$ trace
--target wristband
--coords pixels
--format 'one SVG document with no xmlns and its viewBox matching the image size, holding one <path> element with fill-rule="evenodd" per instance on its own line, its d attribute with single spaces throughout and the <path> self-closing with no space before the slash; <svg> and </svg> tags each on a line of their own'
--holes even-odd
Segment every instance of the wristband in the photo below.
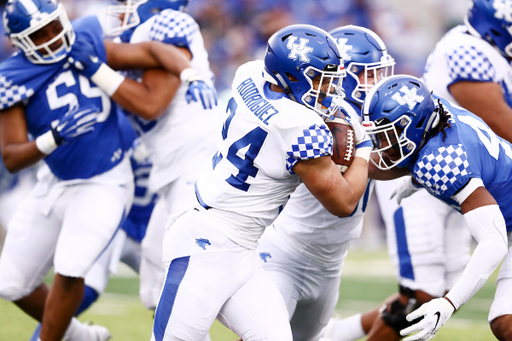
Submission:
<svg viewBox="0 0 512 341">
<path fill-rule="evenodd" d="M 50 130 L 36 138 L 35 142 L 38 149 L 44 154 L 48 155 L 52 153 L 58 146 L 53 135 L 53 132 Z"/>
<path fill-rule="evenodd" d="M 91 78 L 92 81 L 110 97 L 115 93 L 123 81 L 124 81 L 125 77 L 121 75 L 112 69 L 103 62 L 96 72 Z"/>
<path fill-rule="evenodd" d="M 199 80 L 201 79 L 197 71 L 198 70 L 196 70 L 192 68 L 186 68 L 188 69 L 184 69 L 180 74 L 180 79 L 182 83 L 189 83 L 193 81 Z"/>
<path fill-rule="evenodd" d="M 362 158 L 368 162 L 372 151 L 372 147 L 361 147 L 363 148 L 358 148 L 356 149 L 354 157 L 358 157 Z"/>
</svg>

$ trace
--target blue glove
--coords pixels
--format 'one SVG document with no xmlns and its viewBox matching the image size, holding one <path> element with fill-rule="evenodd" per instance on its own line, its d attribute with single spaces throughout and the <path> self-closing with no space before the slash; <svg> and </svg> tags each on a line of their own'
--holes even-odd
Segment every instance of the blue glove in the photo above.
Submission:
<svg viewBox="0 0 512 341">
<path fill-rule="evenodd" d="M 98 70 L 103 63 L 98 57 L 93 44 L 83 37 L 77 34 L 75 41 L 69 54 L 68 60 L 81 74 L 90 79 Z"/>
<path fill-rule="evenodd" d="M 88 106 L 72 108 L 59 122 L 55 127 L 52 127 L 51 131 L 56 144 L 59 146 L 72 140 L 81 137 L 86 134 L 92 132 L 97 121 L 100 111 L 95 105 L 89 105 Z"/>
<path fill-rule="evenodd" d="M 203 105 L 204 109 L 211 109 L 215 106 L 217 106 L 217 94 L 215 88 L 211 88 L 203 81 L 195 69 L 185 69 L 180 76 L 181 81 L 188 86 L 188 88 L 185 96 L 188 104 L 192 101 L 199 102 L 199 98 Z"/>
</svg>

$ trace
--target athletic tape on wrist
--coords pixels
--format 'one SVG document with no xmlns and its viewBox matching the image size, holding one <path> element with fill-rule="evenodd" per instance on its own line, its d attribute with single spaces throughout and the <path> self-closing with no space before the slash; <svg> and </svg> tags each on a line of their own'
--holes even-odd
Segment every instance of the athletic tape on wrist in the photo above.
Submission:
<svg viewBox="0 0 512 341">
<path fill-rule="evenodd" d="M 123 81 L 124 81 L 125 77 L 121 75 L 112 69 L 107 65 L 104 62 L 97 71 L 91 78 L 92 81 L 110 97 L 115 93 Z"/>
<path fill-rule="evenodd" d="M 368 162 L 371 154 L 372 148 L 373 147 L 365 147 L 361 148 L 357 148 L 355 153 L 355 157 L 359 157 L 365 159 L 367 163 Z"/>
<path fill-rule="evenodd" d="M 47 155 L 51 154 L 58 146 L 56 143 L 51 130 L 50 130 L 45 133 L 41 135 L 35 140 L 37 148 L 43 153 Z"/>
<path fill-rule="evenodd" d="M 180 74 L 180 79 L 182 83 L 189 83 L 195 80 L 201 79 L 200 78 L 198 73 L 196 69 L 190 68 L 186 68 L 188 69 L 184 69 Z"/>
</svg>

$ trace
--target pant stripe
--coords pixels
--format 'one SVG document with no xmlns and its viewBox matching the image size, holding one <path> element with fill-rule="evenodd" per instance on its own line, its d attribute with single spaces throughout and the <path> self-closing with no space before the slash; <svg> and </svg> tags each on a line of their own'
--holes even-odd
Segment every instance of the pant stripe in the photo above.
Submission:
<svg viewBox="0 0 512 341">
<path fill-rule="evenodd" d="M 176 297 L 178 289 L 184 277 L 189 265 L 190 256 L 177 258 L 172 261 L 169 267 L 163 290 L 157 308 L 155 316 L 154 328 L 153 332 L 155 336 L 156 341 L 161 341 L 163 340 L 168 323 Z"/>
<path fill-rule="evenodd" d="M 414 271 L 412 266 L 411 257 L 408 248 L 407 241 L 405 224 L 403 212 L 403 208 L 399 207 L 394 214 L 394 219 L 398 253 L 399 261 L 400 276 L 403 278 L 407 278 L 413 280 L 415 279 L 414 275 Z"/>
</svg>

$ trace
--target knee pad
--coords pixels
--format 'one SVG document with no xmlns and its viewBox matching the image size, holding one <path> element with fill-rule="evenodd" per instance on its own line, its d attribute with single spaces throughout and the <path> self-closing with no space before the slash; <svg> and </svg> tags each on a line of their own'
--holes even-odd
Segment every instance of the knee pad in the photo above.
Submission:
<svg viewBox="0 0 512 341">
<path fill-rule="evenodd" d="M 400 285 L 399 290 L 400 294 L 407 296 L 408 300 L 407 304 L 405 305 L 401 303 L 399 298 L 389 304 L 385 304 L 381 307 L 380 311 L 380 315 L 384 323 L 394 329 L 397 335 L 401 338 L 400 331 L 401 330 L 408 327 L 420 321 L 423 317 L 418 318 L 410 322 L 406 321 L 406 316 L 411 312 L 420 307 L 415 298 L 415 291 Z"/>
</svg>

